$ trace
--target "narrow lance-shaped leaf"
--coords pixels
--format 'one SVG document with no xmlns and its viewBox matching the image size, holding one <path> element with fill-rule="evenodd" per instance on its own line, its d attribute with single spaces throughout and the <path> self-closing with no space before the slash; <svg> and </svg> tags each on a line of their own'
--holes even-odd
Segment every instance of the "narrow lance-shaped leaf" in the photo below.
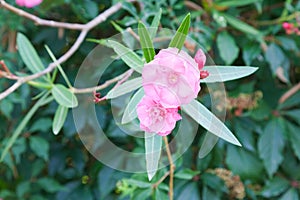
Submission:
<svg viewBox="0 0 300 200">
<path fill-rule="evenodd" d="M 40 71 L 44 70 L 44 66 L 36 51 L 31 43 L 26 36 L 21 33 L 18 33 L 17 36 L 17 42 L 18 50 L 20 54 L 23 61 L 29 70 L 33 73 L 42 72 Z"/>
<path fill-rule="evenodd" d="M 55 113 L 55 114 L 52 126 L 52 130 L 55 135 L 57 135 L 60 131 L 63 126 L 67 116 L 68 112 L 68 108 L 64 106 L 59 105 Z"/>
<path fill-rule="evenodd" d="M 68 89 L 63 85 L 59 84 L 55 84 L 57 85 L 54 85 L 51 91 L 54 98 L 57 102 L 59 104 L 68 108 L 73 108 L 78 106 L 78 101 L 76 96 Z"/>
<path fill-rule="evenodd" d="M 262 41 L 262 35 L 260 31 L 251 26 L 244 22 L 243 22 L 235 17 L 222 13 L 222 15 L 227 21 L 230 25 L 239 30 L 247 34 L 251 34 L 251 35 L 255 36 L 256 40 L 258 41 Z"/>
<path fill-rule="evenodd" d="M 147 63 L 153 60 L 155 55 L 154 47 L 147 29 L 143 23 L 141 22 L 139 22 L 138 27 L 138 35 L 139 33 L 141 47 L 143 51 L 143 53 Z"/>
<path fill-rule="evenodd" d="M 8 151 L 13 145 L 24 128 L 28 123 L 30 119 L 31 119 L 38 109 L 40 107 L 52 101 L 53 99 L 53 97 L 48 97 L 49 95 L 49 93 L 47 93 L 43 95 L 35 104 L 26 115 L 13 133 L 12 135 L 6 144 L 3 151 L 2 152 L 0 162 L 2 162 L 6 155 L 7 155 Z"/>
<path fill-rule="evenodd" d="M 203 142 L 199 151 L 198 156 L 200 159 L 204 158 L 213 148 L 215 146 L 219 139 L 219 137 L 209 132 L 205 135 Z"/>
<path fill-rule="evenodd" d="M 192 100 L 189 104 L 181 106 L 184 112 L 185 112 L 191 117 L 198 123 L 206 129 L 217 136 L 231 143 L 240 146 L 242 145 L 240 143 L 230 130 L 226 127 L 224 123 L 223 123 L 210 111 L 203 105 L 199 102 L 196 100 Z"/>
<path fill-rule="evenodd" d="M 157 32 L 161 17 L 162 13 L 162 9 L 160 7 L 159 13 L 156 15 L 155 16 L 151 24 L 149 32 L 150 36 L 150 37 L 152 40 L 155 36 Z"/>
<path fill-rule="evenodd" d="M 250 4 L 256 3 L 262 1 L 260 0 L 242 0 L 244 1 L 236 0 L 228 0 L 226 1 L 221 1 L 214 3 L 218 6 L 220 6 L 225 7 L 223 6 L 229 7 L 233 7 L 244 6 Z"/>
<path fill-rule="evenodd" d="M 66 74 L 61 66 L 54 55 L 50 48 L 46 45 L 45 46 L 45 47 L 49 55 L 53 61 L 57 66 L 58 69 L 63 77 L 69 88 L 73 87 L 72 86 L 72 85 L 69 80 Z"/>
<path fill-rule="evenodd" d="M 128 104 L 125 109 L 122 119 L 122 124 L 128 123 L 137 117 L 137 114 L 136 109 L 137 105 L 141 100 L 144 95 L 144 91 L 143 88 L 140 88 L 133 96 L 130 100 Z"/>
<path fill-rule="evenodd" d="M 127 81 L 113 89 L 109 91 L 107 95 L 106 96 L 107 99 L 112 99 L 123 95 L 133 91 L 141 87 L 142 85 L 142 79 L 143 78 L 139 77 Z"/>
<path fill-rule="evenodd" d="M 209 72 L 209 76 L 206 78 L 201 80 L 201 82 L 209 83 L 216 82 L 221 82 L 233 80 L 237 79 L 250 75 L 255 72 L 258 68 L 257 67 L 241 66 L 206 66 L 202 69 L 205 70 L 207 70 Z"/>
<path fill-rule="evenodd" d="M 190 25 L 190 13 L 186 15 L 186 16 L 183 20 L 175 35 L 172 39 L 169 45 L 169 47 L 175 47 L 181 50 L 181 49 L 184 44 L 186 37 L 187 36 Z"/>
<path fill-rule="evenodd" d="M 149 181 L 151 180 L 156 173 L 158 168 L 158 165 L 161 153 L 162 141 L 162 136 L 152 133 L 149 133 L 145 132 L 145 136 L 144 134 L 145 140 L 146 165 L 148 176 Z"/>
<path fill-rule="evenodd" d="M 112 40 L 108 40 L 107 42 L 110 46 L 123 61 L 131 68 L 140 73 L 142 72 L 142 68 L 144 64 L 144 63 L 140 57 L 130 49 L 121 44 L 117 42 Z"/>
</svg>

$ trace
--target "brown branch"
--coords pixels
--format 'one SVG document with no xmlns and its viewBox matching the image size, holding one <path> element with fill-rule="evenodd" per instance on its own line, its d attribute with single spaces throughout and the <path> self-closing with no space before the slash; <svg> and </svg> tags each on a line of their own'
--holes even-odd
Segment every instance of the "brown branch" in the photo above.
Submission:
<svg viewBox="0 0 300 200">
<path fill-rule="evenodd" d="M 41 26 L 45 26 L 70 29 L 76 30 L 80 30 L 84 29 L 85 24 L 67 23 L 59 22 L 51 20 L 47 20 L 40 18 L 21 9 L 15 7 L 7 3 L 3 0 L 0 1 L 0 6 L 22 17 L 24 17 L 34 22 L 36 25 Z"/>
<path fill-rule="evenodd" d="M 279 100 L 279 103 L 282 104 L 284 102 L 293 95 L 300 90 L 300 81 L 299 83 L 295 85 L 285 93 L 283 94 Z"/>
<path fill-rule="evenodd" d="M 9 74 L 12 73 L 10 71 L 3 60 L 2 61 L 1 59 L 0 64 L 5 72 Z"/>
<path fill-rule="evenodd" d="M 78 88 L 71 88 L 71 91 L 74 93 L 81 94 L 86 93 L 90 93 L 101 90 L 108 87 L 109 86 L 114 83 L 122 81 L 125 79 L 127 80 L 130 75 L 132 74 L 133 70 L 131 69 L 129 70 L 128 70 L 122 74 L 118 76 L 113 78 L 113 79 L 108 80 L 104 83 L 100 85 L 95 87 L 85 88 L 80 89 Z"/>
<path fill-rule="evenodd" d="M 195 10 L 203 10 L 203 8 L 199 5 L 191 1 L 184 1 L 185 6 L 187 6 L 187 7 L 192 9 Z"/>
<path fill-rule="evenodd" d="M 152 185 L 153 188 L 157 188 L 170 174 L 170 171 L 169 171 L 165 173 L 157 182 Z"/>
<path fill-rule="evenodd" d="M 99 24 L 105 21 L 107 18 L 121 9 L 122 5 L 121 3 L 117 3 L 105 11 L 89 22 L 85 24 L 81 24 L 65 23 L 42 19 L 36 16 L 22 10 L 14 7 L 9 4 L 7 4 L 4 0 L 0 0 L 0 6 L 6 9 L 15 13 L 20 16 L 22 16 L 33 21 L 38 25 L 49 26 L 53 27 L 70 29 L 81 30 L 81 32 L 76 41 L 69 50 L 58 59 L 56 63 L 50 63 L 46 69 L 38 73 L 29 76 L 23 77 L 19 77 L 15 83 L 7 89 L 4 92 L 0 93 L 0 100 L 6 97 L 20 87 L 24 83 L 40 77 L 46 74 L 51 72 L 52 70 L 56 68 L 57 64 L 61 64 L 70 58 L 78 49 L 84 40 L 88 32 L 93 28 Z M 128 0 L 128 2 L 133 2 L 136 0 Z"/>
<path fill-rule="evenodd" d="M 169 187 L 169 199 L 172 200 L 173 200 L 173 187 L 174 175 L 175 165 L 173 163 L 171 152 L 169 146 L 168 139 L 165 135 L 163 138 L 164 140 L 165 146 L 166 144 L 166 150 L 168 158 L 170 165 L 170 172 L 169 176 L 170 174 Z"/>
</svg>

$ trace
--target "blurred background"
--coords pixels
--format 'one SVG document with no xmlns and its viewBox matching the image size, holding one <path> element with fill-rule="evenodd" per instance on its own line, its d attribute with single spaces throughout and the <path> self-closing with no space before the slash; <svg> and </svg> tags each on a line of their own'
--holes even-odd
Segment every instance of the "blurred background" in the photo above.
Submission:
<svg viewBox="0 0 300 200">
<path fill-rule="evenodd" d="M 175 186 L 175 199 L 181 200 L 256 199 L 299 200 L 300 184 L 300 9 L 300 1 L 294 0 L 204 0 L 194 1 L 172 0 L 141 0 L 133 3 L 123 2 L 120 10 L 89 32 L 88 38 L 100 39 L 109 37 L 128 27 L 136 28 L 139 19 L 148 25 L 162 7 L 161 27 L 176 30 L 186 13 L 191 12 L 191 32 L 189 36 L 202 45 L 217 65 L 244 65 L 260 67 L 258 71 L 249 77 L 226 83 L 227 97 L 227 109 L 226 124 L 243 144 L 243 149 L 220 140 L 212 151 L 201 160 L 197 156 L 202 143 L 204 130 L 200 128 L 192 146 L 176 161 Z M 41 200 L 46 199 L 98 200 L 127 199 L 140 200 L 145 199 L 167 199 L 168 190 L 167 179 L 158 186 L 154 185 L 167 169 L 162 169 L 152 181 L 148 182 L 146 174 L 133 174 L 117 171 L 100 163 L 85 149 L 76 131 L 71 112 L 60 134 L 56 137 L 52 132 L 52 123 L 57 104 L 53 102 L 39 110 L 33 117 L 17 139 L 4 160 L 0 165 L 0 199 L 6 200 L 15 199 Z M 45 65 L 51 61 L 44 47 L 46 43 L 58 57 L 65 53 L 75 41 L 79 31 L 40 26 L 5 9 L 0 7 L 0 60 L 4 60 L 11 72 L 27 72 L 26 68 L 16 49 L 16 36 L 19 31 L 25 34 L 33 44 Z M 21 8 L 39 17 L 64 22 L 86 23 L 119 1 L 83 0 L 45 0 L 38 6 L 30 9 Z M 36 101 L 31 99 L 40 91 L 25 84 L 17 91 L 0 101 L 0 153 L 17 126 Z M 122 147 L 137 151 L 144 147 L 140 140 L 123 134 L 114 122 L 109 102 L 104 101 L 99 105 L 98 110 L 104 130 L 112 141 Z M 79 67 L 86 56 L 97 44 L 85 41 L 71 58 L 62 65 L 72 83 Z M 104 79 L 110 79 L 124 72 L 128 68 L 121 62 L 115 62 L 113 67 L 106 73 Z M 209 96 L 204 86 L 198 99 L 209 106 Z M 14 82 L 0 77 L 0 91 L 3 91 Z M 59 75 L 56 82 L 63 82 L 63 78 Z M 16 6 L 15 1 L 7 0 L 9 4 Z M 185 48 L 193 48 L 187 43 Z"/>
</svg>

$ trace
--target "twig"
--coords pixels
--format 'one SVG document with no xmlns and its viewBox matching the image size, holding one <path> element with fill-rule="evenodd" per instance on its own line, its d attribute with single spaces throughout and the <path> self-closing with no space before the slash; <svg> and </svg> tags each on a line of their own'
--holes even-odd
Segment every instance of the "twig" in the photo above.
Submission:
<svg viewBox="0 0 300 200">
<path fill-rule="evenodd" d="M 15 160 L 14 155 L 11 150 L 9 150 L 9 154 L 12 161 L 12 170 L 14 178 L 17 179 L 19 178 L 19 173 L 17 168 L 15 164 Z"/>
<path fill-rule="evenodd" d="M 113 79 L 108 80 L 104 83 L 100 85 L 95 87 L 79 89 L 80 88 L 71 88 L 71 91 L 78 94 L 86 93 L 90 93 L 101 90 L 105 88 L 106 88 L 112 84 L 122 80 L 127 77 L 126 81 L 131 74 L 132 74 L 133 70 L 131 69 L 129 70 L 128 70 L 122 74 L 118 76 L 113 78 Z"/>
<path fill-rule="evenodd" d="M 1 59 L 0 64 L 6 73 L 7 72 L 8 74 L 12 73 L 10 71 L 3 60 L 2 61 Z"/>
<path fill-rule="evenodd" d="M 295 85 L 285 93 L 283 94 L 279 100 L 280 105 L 281 104 L 287 100 L 287 99 L 293 95 L 298 91 L 300 90 L 300 81 L 299 83 Z"/>
<path fill-rule="evenodd" d="M 0 100 L 6 97 L 20 87 L 24 83 L 40 77 L 46 74 L 51 72 L 52 70 L 56 68 L 58 62 L 60 65 L 61 64 L 70 58 L 78 49 L 84 40 L 88 32 L 93 28 L 99 24 L 103 22 L 110 16 L 118 11 L 122 7 L 122 3 L 117 3 L 108 9 L 86 24 L 81 24 L 65 23 L 42 19 L 36 16 L 8 4 L 4 0 L 0 0 L 0 6 L 6 9 L 15 13 L 20 16 L 22 16 L 33 21 L 38 25 L 49 26 L 53 27 L 70 29 L 81 30 L 81 32 L 76 41 L 70 49 L 58 59 L 56 63 L 50 63 L 46 69 L 38 73 L 29 76 L 23 77 L 19 77 L 16 83 L 15 83 L 7 89 L 4 92 L 0 93 Z M 136 0 L 128 0 L 128 2 L 133 2 Z"/>
<path fill-rule="evenodd" d="M 133 31 L 131 27 L 129 27 L 125 30 L 127 31 L 138 41 L 140 41 L 140 37 Z"/>
<path fill-rule="evenodd" d="M 174 173 L 175 165 L 173 163 L 171 152 L 169 146 L 168 139 L 165 135 L 163 138 L 166 146 L 166 150 L 168 158 L 170 165 L 170 172 L 169 177 L 170 175 L 169 186 L 169 196 L 170 200 L 173 200 L 173 187 Z"/>
<path fill-rule="evenodd" d="M 197 4 L 191 1 L 184 1 L 185 6 L 186 6 L 194 10 L 203 10 L 203 8 Z"/>
<path fill-rule="evenodd" d="M 153 188 L 155 188 L 159 186 L 170 174 L 170 171 L 169 171 L 165 173 L 157 182 L 152 185 Z"/>
<path fill-rule="evenodd" d="M 48 20 L 42 19 L 21 9 L 15 7 L 7 3 L 3 0 L 1 0 L 0 3 L 1 6 L 7 10 L 8 10 L 22 17 L 24 17 L 32 21 L 37 25 L 42 26 L 46 26 L 53 27 L 70 29 L 75 30 L 80 30 L 84 29 L 85 24 L 70 23 L 56 22 L 58 21 Z"/>
</svg>

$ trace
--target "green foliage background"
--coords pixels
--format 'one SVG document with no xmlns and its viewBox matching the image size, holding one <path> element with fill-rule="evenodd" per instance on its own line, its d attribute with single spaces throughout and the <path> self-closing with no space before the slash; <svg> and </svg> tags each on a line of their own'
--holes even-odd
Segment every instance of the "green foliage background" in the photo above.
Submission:
<svg viewBox="0 0 300 200">
<path fill-rule="evenodd" d="M 161 7 L 163 12 L 161 23 L 163 27 L 176 29 L 187 12 L 191 12 L 192 19 L 190 36 L 204 46 L 216 64 L 239 65 L 250 65 L 259 67 L 258 71 L 250 77 L 225 83 L 229 98 L 226 123 L 242 143 L 244 148 L 239 148 L 220 140 L 210 154 L 201 160 L 197 155 L 203 139 L 202 129 L 198 131 L 198 136 L 183 157 L 176 162 L 175 189 L 175 199 L 209 199 L 270 199 L 299 200 L 300 175 L 300 90 L 281 104 L 279 98 L 300 81 L 300 37 L 295 34 L 287 35 L 282 27 L 284 21 L 300 24 L 300 1 L 235 0 L 217 1 L 206 0 L 200 1 L 162 0 L 154 1 L 141 0 L 140 3 L 123 3 L 123 8 L 88 34 L 88 38 L 106 38 L 118 33 L 111 23 L 113 21 L 123 28 L 131 27 L 136 28 L 139 20 L 149 24 Z M 70 112 L 62 132 L 57 136 L 53 135 L 51 126 L 57 104 L 53 102 L 39 110 L 17 140 L 0 166 L 0 199 L 29 199 L 33 200 L 56 199 L 88 200 L 93 199 L 167 199 L 168 186 L 166 180 L 156 188 L 152 185 L 164 174 L 167 169 L 160 170 L 151 183 L 147 182 L 147 174 L 127 174 L 104 166 L 89 154 L 82 144 L 76 131 Z M 28 72 L 15 48 L 16 32 L 23 32 L 32 42 L 45 64 L 51 62 L 43 44 L 49 46 L 57 57 L 63 54 L 75 40 L 78 33 L 74 31 L 35 26 L 32 22 L 0 8 L 0 33 L 1 37 L 0 58 L 4 60 L 12 72 Z M 82 0 L 45 0 L 40 6 L 26 10 L 43 18 L 61 21 L 85 23 L 118 1 Z M 0 102 L 0 153 L 17 126 L 36 101 L 30 99 L 40 91 L 24 84 L 19 90 Z M 144 147 L 142 143 L 121 133 L 113 121 L 109 108 L 109 101 L 98 107 L 102 125 L 109 138 L 123 147 L 130 143 L 134 151 Z M 88 53 L 95 47 L 94 43 L 84 42 L 76 54 L 62 66 L 73 83 L 78 67 Z M 127 68 L 118 61 L 105 78 L 110 79 Z M 13 83 L 1 77 L 0 82 L 1 92 Z M 210 102 L 205 93 L 198 97 L 203 102 Z M 59 76 L 57 82 L 63 82 L 63 78 Z M 7 1 L 13 5 L 15 1 Z"/>
</svg>

